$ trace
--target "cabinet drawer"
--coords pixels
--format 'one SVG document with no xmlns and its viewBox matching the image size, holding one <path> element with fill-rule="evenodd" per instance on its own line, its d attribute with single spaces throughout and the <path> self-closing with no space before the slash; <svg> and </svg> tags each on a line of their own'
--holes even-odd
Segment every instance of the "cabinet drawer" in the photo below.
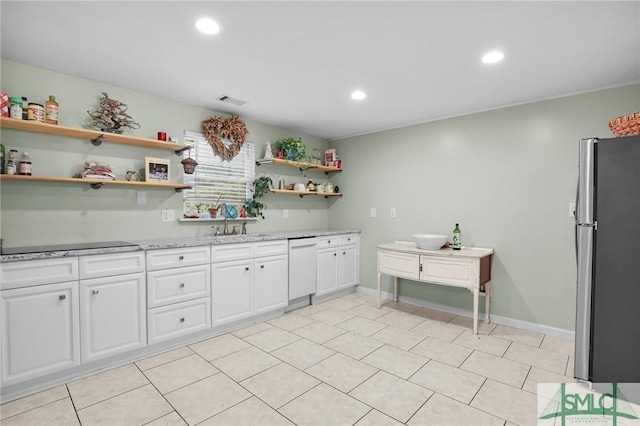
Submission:
<svg viewBox="0 0 640 426">
<path fill-rule="evenodd" d="M 147 272 L 147 289 L 148 307 L 152 308 L 199 298 L 210 296 L 210 264 L 166 270 Z"/>
<path fill-rule="evenodd" d="M 240 244 L 231 244 L 215 245 L 211 246 L 211 262 L 217 262 L 253 258 L 254 246 L 252 243 L 242 243 Z"/>
<path fill-rule="evenodd" d="M 80 279 L 94 278 L 119 275 L 142 272 L 145 272 L 145 263 L 144 252 L 128 252 L 126 253 L 119 253 L 89 256 L 81 256 L 79 259 L 79 273 Z"/>
<path fill-rule="evenodd" d="M 420 274 L 420 280 L 428 282 L 437 283 L 470 288 L 478 285 L 477 283 L 478 269 L 479 261 L 472 259 L 455 259 L 421 256 L 421 260 L 422 270 Z"/>
<path fill-rule="evenodd" d="M 258 257 L 267 256 L 273 255 L 286 254 L 288 250 L 288 244 L 287 240 L 274 240 L 270 241 L 266 241 L 258 242 L 254 243 L 254 257 Z"/>
<path fill-rule="evenodd" d="M 333 247 L 338 245 L 339 243 L 339 236 L 335 235 L 337 236 L 324 237 L 320 237 L 317 239 L 318 243 L 318 248 L 329 247 Z"/>
<path fill-rule="evenodd" d="M 195 332 L 206 329 L 211 327 L 211 319 L 210 298 L 203 298 L 148 310 L 148 341 L 150 345 L 159 342 L 175 338 Z"/>
<path fill-rule="evenodd" d="M 344 235 L 340 235 L 338 240 L 340 245 L 353 245 L 358 243 L 358 235 L 356 234 L 348 234 Z"/>
<path fill-rule="evenodd" d="M 399 277 L 418 280 L 420 276 L 419 269 L 419 255 L 415 254 L 402 253 L 380 250 L 378 253 L 378 272 L 389 275 Z"/>
<path fill-rule="evenodd" d="M 0 264 L 0 281 L 3 290 L 25 287 L 35 285 L 47 284 L 74 281 L 78 281 L 78 257 L 66 257 L 64 258 L 35 260 L 12 262 L 5 262 Z"/>
<path fill-rule="evenodd" d="M 163 269 L 167 269 L 186 266 L 200 265 L 210 263 L 210 251 L 209 246 L 194 247 L 171 249 L 166 249 L 151 251 L 147 251 L 147 271 L 151 271 Z"/>
</svg>

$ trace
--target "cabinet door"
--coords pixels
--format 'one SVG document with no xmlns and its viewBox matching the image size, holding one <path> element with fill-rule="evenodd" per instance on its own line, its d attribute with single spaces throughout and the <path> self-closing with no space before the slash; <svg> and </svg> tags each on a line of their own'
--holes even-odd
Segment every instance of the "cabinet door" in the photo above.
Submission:
<svg viewBox="0 0 640 426">
<path fill-rule="evenodd" d="M 340 288 L 352 286 L 358 284 L 358 255 L 357 246 L 346 246 L 344 247 L 340 247 L 339 252 L 339 286 Z"/>
<path fill-rule="evenodd" d="M 212 264 L 212 314 L 213 324 L 217 325 L 235 321 L 252 315 L 252 304 L 253 296 L 252 291 L 253 259 L 244 260 L 216 263 Z"/>
<path fill-rule="evenodd" d="M 259 258 L 254 261 L 255 268 L 254 273 L 254 314 L 258 314 L 285 307 L 288 302 L 288 258 L 285 254 L 280 256 L 275 256 Z"/>
<path fill-rule="evenodd" d="M 12 290 L 1 291 L 2 341 L 2 386 L 9 385 L 65 369 L 80 364 L 78 293 L 78 282 L 72 282 L 44 285 Z"/>
<path fill-rule="evenodd" d="M 146 328 L 145 273 L 137 273 L 111 277 L 89 279 L 80 281 L 81 300 L 80 307 L 82 354 L 82 363 L 87 362 L 146 346 Z"/>
<path fill-rule="evenodd" d="M 318 250 L 317 259 L 317 288 L 316 295 L 320 296 L 324 294 L 329 293 L 338 289 L 338 259 L 337 257 L 338 253 L 337 249 L 326 249 L 324 250 Z"/>
</svg>

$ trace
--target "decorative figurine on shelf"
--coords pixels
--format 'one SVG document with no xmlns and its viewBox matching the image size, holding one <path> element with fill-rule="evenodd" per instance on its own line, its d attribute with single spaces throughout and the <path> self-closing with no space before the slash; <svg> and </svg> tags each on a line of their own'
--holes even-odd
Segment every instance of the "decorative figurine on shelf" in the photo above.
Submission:
<svg viewBox="0 0 640 426">
<path fill-rule="evenodd" d="M 271 148 L 270 142 L 268 139 L 266 142 L 266 145 L 264 159 L 272 159 L 273 157 L 272 146 Z"/>
<path fill-rule="evenodd" d="M 140 179 L 139 173 L 133 170 L 127 170 L 126 175 L 126 180 L 129 181 L 139 181 Z"/>
<path fill-rule="evenodd" d="M 125 127 L 132 129 L 140 129 L 139 123 L 135 122 L 127 112 L 128 106 L 122 102 L 109 98 L 107 92 L 102 92 L 102 95 L 99 99 L 99 105 L 97 110 L 87 112 L 91 120 L 91 125 L 96 128 L 106 132 L 120 134 L 122 133 Z"/>
</svg>

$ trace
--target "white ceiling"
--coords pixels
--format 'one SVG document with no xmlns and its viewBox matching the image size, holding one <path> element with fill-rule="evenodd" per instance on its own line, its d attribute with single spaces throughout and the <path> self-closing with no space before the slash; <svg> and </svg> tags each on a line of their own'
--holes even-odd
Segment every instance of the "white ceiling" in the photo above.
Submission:
<svg viewBox="0 0 640 426">
<path fill-rule="evenodd" d="M 533 2 L 323 1 L 271 2 L 164 1 L 120 2 L 1 1 L 1 53 L 3 58 L 168 98 L 329 139 L 333 139 L 521 103 L 640 82 L 640 2 Z M 214 18 L 223 28 L 217 36 L 204 36 L 193 27 L 196 19 L 205 16 Z M 506 59 L 490 67 L 481 63 L 480 57 L 490 49 L 501 49 Z M 222 93 L 248 102 L 242 106 L 228 105 L 215 100 Z M 355 88 L 367 92 L 366 100 L 357 102 L 348 97 Z"/>
</svg>

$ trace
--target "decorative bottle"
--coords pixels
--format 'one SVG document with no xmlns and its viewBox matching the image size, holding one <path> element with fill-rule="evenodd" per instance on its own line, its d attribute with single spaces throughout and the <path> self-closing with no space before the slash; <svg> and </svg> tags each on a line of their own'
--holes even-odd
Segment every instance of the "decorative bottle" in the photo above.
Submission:
<svg viewBox="0 0 640 426">
<path fill-rule="evenodd" d="M 22 156 L 19 162 L 19 174 L 22 175 L 28 175 L 28 176 L 32 175 L 32 165 L 28 152 L 23 152 Z"/>
<path fill-rule="evenodd" d="M 59 106 L 55 99 L 55 96 L 49 94 L 49 100 L 45 102 L 45 113 L 46 123 L 51 124 L 58 124 L 58 114 Z"/>
<path fill-rule="evenodd" d="M 11 175 L 12 175 L 16 174 L 17 170 L 17 165 L 16 161 L 17 150 L 10 150 L 6 166 L 6 174 Z"/>
<path fill-rule="evenodd" d="M 461 248 L 461 232 L 458 223 L 457 222 L 453 231 L 453 237 L 452 246 L 453 250 L 460 250 Z"/>
</svg>

